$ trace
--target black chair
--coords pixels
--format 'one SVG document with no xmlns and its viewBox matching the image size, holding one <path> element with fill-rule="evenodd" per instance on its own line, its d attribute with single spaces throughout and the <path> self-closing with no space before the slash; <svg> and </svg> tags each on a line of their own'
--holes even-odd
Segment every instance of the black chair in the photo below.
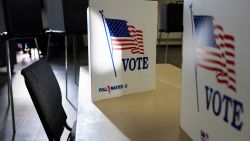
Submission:
<svg viewBox="0 0 250 141">
<path fill-rule="evenodd" d="M 69 136 L 68 140 L 74 140 L 74 134 L 76 126 L 76 123 L 74 123 L 73 128 L 73 130 L 68 126 L 66 121 L 67 117 L 67 116 L 62 105 L 62 100 L 61 91 L 59 85 L 51 67 L 47 61 L 47 60 L 43 58 L 32 64 L 26 68 L 21 71 L 21 73 L 24 77 L 25 79 L 25 83 L 39 116 L 49 140 L 52 141 L 52 140 L 59 141 L 63 132 L 64 128 L 65 127 L 71 132 Z"/>
</svg>

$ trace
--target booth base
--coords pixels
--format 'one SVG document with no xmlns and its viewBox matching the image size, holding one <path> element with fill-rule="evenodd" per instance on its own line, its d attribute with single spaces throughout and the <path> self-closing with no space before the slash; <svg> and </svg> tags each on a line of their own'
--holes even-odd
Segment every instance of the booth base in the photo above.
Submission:
<svg viewBox="0 0 250 141">
<path fill-rule="evenodd" d="M 171 65 L 159 64 L 156 69 L 156 89 L 152 91 L 144 92 L 132 95 L 128 95 L 101 101 L 95 103 L 99 113 L 99 109 L 103 114 L 103 118 L 107 118 L 127 137 L 131 140 L 140 141 L 189 141 L 191 140 L 188 136 L 180 127 L 180 111 L 181 89 L 181 70 L 178 68 Z M 96 117 L 88 117 L 92 120 L 97 120 Z M 103 134 L 111 131 L 103 130 Z M 79 87 L 84 86 L 80 84 Z M 80 106 L 83 103 L 79 103 Z"/>
</svg>

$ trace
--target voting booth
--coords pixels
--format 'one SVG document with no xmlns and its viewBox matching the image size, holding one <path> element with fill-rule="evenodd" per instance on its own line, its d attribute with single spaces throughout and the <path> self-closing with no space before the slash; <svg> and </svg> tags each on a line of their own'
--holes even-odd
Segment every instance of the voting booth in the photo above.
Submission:
<svg viewBox="0 0 250 141">
<path fill-rule="evenodd" d="M 91 76 L 91 84 L 92 100 L 95 101 L 130 94 L 151 90 L 155 89 L 155 75 L 156 53 L 157 29 L 157 2 L 150 1 L 118 0 L 92 0 L 89 4 L 90 6 L 88 15 L 89 53 L 89 60 Z"/>
<path fill-rule="evenodd" d="M 206 1 L 194 0 L 184 0 L 184 23 L 183 46 L 182 84 L 181 117 L 181 126 L 193 140 L 212 141 L 250 141 L 250 101 L 249 89 L 250 79 L 250 69 L 249 65 L 250 57 L 249 55 L 250 51 L 249 45 L 250 33 L 250 20 L 249 15 L 250 11 L 249 7 L 250 3 L 248 0 L 231 1 L 223 0 L 219 1 L 213 0 Z"/>
</svg>

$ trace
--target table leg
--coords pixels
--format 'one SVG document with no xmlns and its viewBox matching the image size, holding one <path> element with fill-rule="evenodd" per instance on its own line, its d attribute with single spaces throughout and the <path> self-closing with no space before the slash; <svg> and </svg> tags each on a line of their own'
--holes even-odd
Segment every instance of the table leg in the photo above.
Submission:
<svg viewBox="0 0 250 141">
<path fill-rule="evenodd" d="M 65 36 L 65 80 L 66 94 L 66 99 L 68 99 L 68 56 L 67 52 L 68 44 L 68 40 L 67 42 L 68 38 L 66 34 Z"/>
<path fill-rule="evenodd" d="M 162 32 L 160 32 L 158 46 L 159 44 L 159 48 L 160 46 L 162 36 Z"/>
<path fill-rule="evenodd" d="M 8 80 L 8 89 L 9 101 L 11 105 L 12 117 L 13 130 L 13 134 L 17 133 L 16 132 L 15 119 L 14 107 L 13 94 L 12 85 L 12 81 L 11 66 L 10 55 L 9 46 L 10 48 L 9 43 L 9 42 L 7 39 L 6 44 L 6 50 L 7 64 Z"/>
<path fill-rule="evenodd" d="M 165 64 L 167 64 L 168 60 L 168 43 L 169 33 L 167 33 L 166 47 L 165 54 Z"/>
<path fill-rule="evenodd" d="M 68 98 L 68 37 L 69 36 L 65 35 L 65 80 L 66 94 L 66 99 L 71 105 L 75 111 L 77 111 L 76 107 L 71 102 Z"/>
<path fill-rule="evenodd" d="M 76 58 L 76 44 L 77 42 L 76 37 L 77 36 L 73 35 L 73 57 L 74 63 L 75 77 L 75 84 L 78 85 L 77 78 L 77 71 Z"/>
<path fill-rule="evenodd" d="M 47 48 L 47 52 L 46 56 L 47 54 L 46 58 L 48 61 L 49 52 L 50 48 L 50 44 L 51 36 L 49 33 L 48 38 Z"/>
<path fill-rule="evenodd" d="M 37 49 L 39 59 L 40 59 L 40 55 L 39 50 L 40 50 L 39 47 L 36 36 L 34 39 L 35 40 L 35 44 Z"/>
</svg>

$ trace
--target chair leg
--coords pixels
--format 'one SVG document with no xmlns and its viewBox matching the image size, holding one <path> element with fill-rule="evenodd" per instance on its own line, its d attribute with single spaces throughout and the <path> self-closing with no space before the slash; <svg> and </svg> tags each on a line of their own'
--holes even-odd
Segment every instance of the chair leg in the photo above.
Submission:
<svg viewBox="0 0 250 141">
<path fill-rule="evenodd" d="M 66 95 L 66 100 L 68 101 L 75 111 L 77 111 L 77 109 L 73 104 L 68 98 L 68 56 L 67 52 L 68 46 L 68 37 L 69 36 L 65 35 L 65 81 Z"/>
</svg>

